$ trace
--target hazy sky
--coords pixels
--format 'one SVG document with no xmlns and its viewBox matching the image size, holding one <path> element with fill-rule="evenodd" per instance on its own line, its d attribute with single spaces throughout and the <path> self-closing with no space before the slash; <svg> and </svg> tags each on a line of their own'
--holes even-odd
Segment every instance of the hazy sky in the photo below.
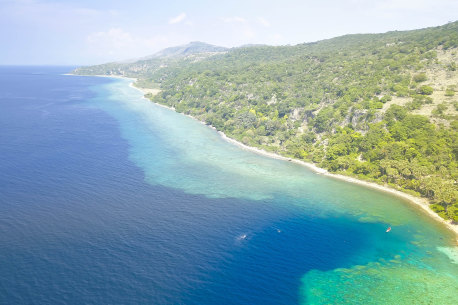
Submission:
<svg viewBox="0 0 458 305">
<path fill-rule="evenodd" d="M 309 42 L 351 33 L 370 33 L 414 29 L 441 25 L 458 19 L 458 0 L 290 0 L 235 0 L 215 1 L 199 0 L 195 1 L 149 0 L 0 0 L 0 64 L 91 64 L 133 58 L 152 54 L 166 47 L 183 44 L 192 41 L 201 41 L 228 47 L 251 43 L 279 45 Z"/>
</svg>

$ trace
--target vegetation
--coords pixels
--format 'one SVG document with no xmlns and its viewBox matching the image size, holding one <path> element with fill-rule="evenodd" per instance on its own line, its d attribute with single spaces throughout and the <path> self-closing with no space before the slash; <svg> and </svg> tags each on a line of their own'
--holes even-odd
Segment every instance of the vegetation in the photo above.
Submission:
<svg viewBox="0 0 458 305">
<path fill-rule="evenodd" d="M 455 92 L 453 87 L 448 87 L 445 92 L 445 96 L 451 97 L 455 95 Z"/>
<path fill-rule="evenodd" d="M 170 69 L 170 67 L 177 67 L 198 62 L 216 54 L 227 52 L 227 48 L 212 45 L 201 42 L 192 42 L 186 45 L 167 48 L 159 52 L 136 61 L 131 61 L 115 63 L 110 63 L 93 66 L 83 67 L 78 68 L 72 73 L 83 75 L 107 75 L 131 77 L 139 79 L 138 85 L 144 88 L 155 88 L 158 86 L 154 81 L 158 72 L 163 73 Z"/>
<path fill-rule="evenodd" d="M 456 51 L 458 47 L 458 21 L 440 27 L 404 32 L 364 35 L 349 35 L 313 43 L 282 47 L 260 46 L 233 49 L 219 53 L 194 55 L 190 57 L 156 58 L 128 64 L 110 64 L 80 69 L 78 73 L 115 74 L 141 78 L 142 86 L 160 87 L 161 92 L 155 96 L 149 95 L 152 101 L 174 107 L 179 112 L 189 114 L 242 142 L 290 157 L 313 162 L 328 170 L 391 186 L 430 199 L 433 210 L 446 219 L 458 221 L 457 160 L 458 155 L 457 128 L 457 104 L 453 89 L 457 81 L 456 66 Z M 447 73 L 447 82 L 453 84 L 439 95 L 444 99 L 442 103 L 436 102 L 436 91 L 441 90 L 432 77 L 439 72 Z M 428 107 L 433 107 L 428 115 L 419 114 Z M 445 62 L 439 59 L 444 53 L 448 56 Z"/>
</svg>

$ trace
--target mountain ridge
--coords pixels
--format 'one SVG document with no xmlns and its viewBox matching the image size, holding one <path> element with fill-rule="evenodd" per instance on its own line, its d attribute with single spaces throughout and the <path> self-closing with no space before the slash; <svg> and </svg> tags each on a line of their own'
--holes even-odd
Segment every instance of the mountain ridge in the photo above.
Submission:
<svg viewBox="0 0 458 305">
<path fill-rule="evenodd" d="M 228 48 L 214 45 L 203 42 L 198 41 L 194 41 L 187 44 L 171 47 L 166 48 L 152 55 L 148 56 L 144 58 L 140 58 L 140 60 L 161 57 L 182 56 L 186 56 L 191 54 L 202 53 L 210 53 L 214 52 L 215 53 L 224 52 L 230 49 Z"/>
</svg>

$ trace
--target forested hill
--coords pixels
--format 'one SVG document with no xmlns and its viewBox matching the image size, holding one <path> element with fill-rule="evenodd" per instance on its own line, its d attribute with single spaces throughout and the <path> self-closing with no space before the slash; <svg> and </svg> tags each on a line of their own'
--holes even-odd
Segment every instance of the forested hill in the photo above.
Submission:
<svg viewBox="0 0 458 305">
<path fill-rule="evenodd" d="M 96 74 L 119 74 L 139 78 L 139 85 L 160 88 L 160 93 L 149 97 L 155 102 L 174 107 L 177 111 L 192 115 L 246 144 L 291 157 L 313 162 L 328 170 L 392 186 L 430 199 L 434 210 L 442 217 L 458 221 L 457 159 L 458 155 L 457 128 L 458 101 L 455 92 L 458 88 L 457 60 L 458 56 L 458 21 L 443 26 L 412 31 L 343 36 L 337 38 L 293 46 L 257 46 L 231 49 L 225 52 L 196 58 L 158 59 L 152 65 L 133 63 L 122 68 L 105 66 Z"/>
<path fill-rule="evenodd" d="M 165 57 L 182 56 L 186 56 L 191 54 L 204 53 L 226 52 L 228 49 L 224 47 L 216 46 L 201 42 L 192 42 L 185 45 L 174 47 L 167 48 L 151 56 L 151 58 Z"/>
<path fill-rule="evenodd" d="M 227 48 L 196 41 L 185 45 L 167 48 L 152 55 L 131 61 L 115 62 L 92 66 L 81 67 L 72 72 L 81 75 L 107 75 L 133 77 L 141 79 L 140 84 L 149 88 L 153 88 L 158 85 L 150 82 L 149 76 L 159 71 L 165 71 L 171 66 L 179 66 L 188 63 L 194 63 L 202 60 L 214 55 L 226 52 Z"/>
</svg>

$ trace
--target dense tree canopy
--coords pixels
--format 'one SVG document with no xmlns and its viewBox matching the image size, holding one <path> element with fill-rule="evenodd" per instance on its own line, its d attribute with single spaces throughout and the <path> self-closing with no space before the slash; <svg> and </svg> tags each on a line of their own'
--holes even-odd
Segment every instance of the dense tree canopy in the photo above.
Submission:
<svg viewBox="0 0 458 305">
<path fill-rule="evenodd" d="M 79 69 L 80 74 L 117 74 L 139 78 L 139 84 L 145 87 L 160 87 L 161 93 L 149 97 L 155 102 L 174 107 L 177 111 L 189 114 L 247 144 L 288 156 L 313 162 L 329 170 L 389 185 L 430 199 L 434 210 L 443 217 L 458 221 L 457 160 L 458 155 L 457 132 L 457 116 L 448 114 L 448 108 L 456 114 L 455 85 L 442 89 L 445 102 L 438 105 L 432 113 L 443 121 L 432 121 L 431 117 L 414 113 L 432 103 L 435 90 L 429 82 L 428 71 L 433 68 L 445 71 L 456 82 L 456 61 L 439 62 L 437 52 L 447 50 L 456 57 L 458 42 L 458 21 L 439 27 L 405 32 L 365 35 L 349 35 L 313 43 L 282 47 L 262 46 L 232 49 L 226 52 L 187 57 L 145 60 L 130 64 L 110 64 Z M 394 98 L 409 101 L 401 105 L 394 104 Z"/>
</svg>

